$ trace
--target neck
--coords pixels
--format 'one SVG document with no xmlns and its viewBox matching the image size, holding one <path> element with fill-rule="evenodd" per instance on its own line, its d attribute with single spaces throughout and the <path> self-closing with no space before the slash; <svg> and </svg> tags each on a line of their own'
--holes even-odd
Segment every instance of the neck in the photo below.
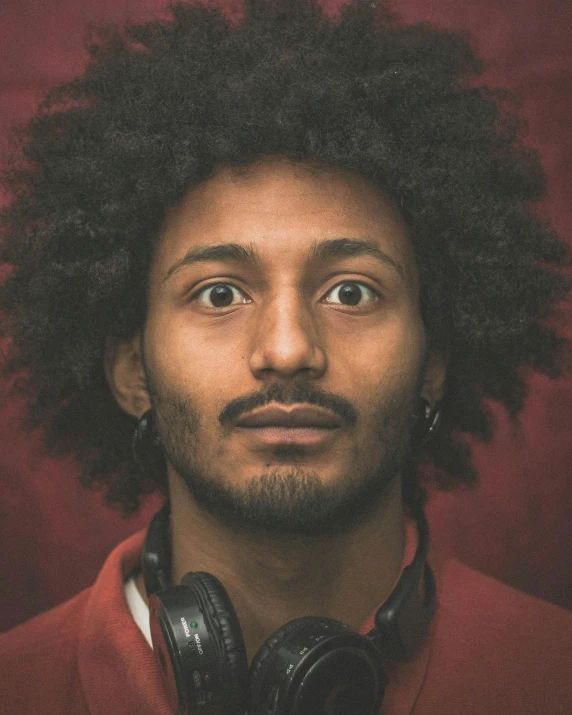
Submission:
<svg viewBox="0 0 572 715">
<path fill-rule="evenodd" d="M 385 499 L 366 521 L 350 532 L 332 537 L 298 538 L 266 538 L 237 532 L 229 529 L 199 508 L 181 483 L 173 481 L 170 488 L 171 510 L 172 566 L 171 583 L 180 583 L 182 576 L 189 571 L 205 571 L 214 575 L 223 583 L 232 601 L 241 624 L 249 661 L 269 635 L 288 621 L 298 617 L 310 615 L 334 618 L 357 630 L 390 593 L 400 573 L 404 543 L 404 530 L 400 480 L 396 479 Z M 138 585 L 143 594 L 142 581 L 139 577 Z"/>
</svg>

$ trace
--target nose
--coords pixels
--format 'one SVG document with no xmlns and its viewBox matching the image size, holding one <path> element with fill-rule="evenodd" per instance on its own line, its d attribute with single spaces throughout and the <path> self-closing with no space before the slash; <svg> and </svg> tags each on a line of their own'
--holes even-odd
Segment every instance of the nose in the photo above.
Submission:
<svg viewBox="0 0 572 715">
<path fill-rule="evenodd" d="M 250 358 L 250 367 L 253 375 L 258 379 L 266 379 L 270 377 L 278 377 L 287 378 L 306 373 L 306 377 L 315 379 L 324 374 L 327 364 L 326 353 L 321 344 L 315 318 L 309 306 L 305 305 L 301 297 L 293 292 L 288 295 L 276 296 L 265 305 L 261 307 Z"/>
</svg>

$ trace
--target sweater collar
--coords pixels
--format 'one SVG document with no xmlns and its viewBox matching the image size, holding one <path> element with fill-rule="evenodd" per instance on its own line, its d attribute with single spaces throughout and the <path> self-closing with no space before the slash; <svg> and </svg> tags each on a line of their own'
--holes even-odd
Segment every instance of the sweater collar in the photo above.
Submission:
<svg viewBox="0 0 572 715">
<path fill-rule="evenodd" d="M 104 715 L 109 712 L 109 702 L 115 702 L 114 710 L 125 715 L 173 715 L 162 686 L 153 653 L 131 611 L 125 593 L 125 582 L 137 568 L 146 532 L 141 530 L 117 546 L 109 556 L 91 590 L 79 636 L 78 657 L 79 676 L 91 715 Z M 423 686 L 429 662 L 431 642 L 436 618 L 435 614 L 428 634 L 410 659 L 405 662 L 386 664 L 389 682 L 380 714 L 405 715 L 411 712 Z M 417 546 L 417 535 L 414 523 L 407 521 L 406 536 L 402 566 L 411 562 Z M 375 610 L 359 630 L 363 635 L 373 628 Z"/>
</svg>

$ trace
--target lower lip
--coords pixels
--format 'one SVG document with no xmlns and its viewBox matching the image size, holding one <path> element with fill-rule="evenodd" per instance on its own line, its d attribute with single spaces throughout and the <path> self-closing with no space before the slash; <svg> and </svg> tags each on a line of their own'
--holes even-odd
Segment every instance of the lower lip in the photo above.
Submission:
<svg viewBox="0 0 572 715">
<path fill-rule="evenodd" d="M 332 438 L 334 434 L 338 431 L 337 428 L 297 427 L 240 427 L 239 429 L 261 443 L 269 445 L 292 445 L 305 446 L 319 444 Z"/>
</svg>

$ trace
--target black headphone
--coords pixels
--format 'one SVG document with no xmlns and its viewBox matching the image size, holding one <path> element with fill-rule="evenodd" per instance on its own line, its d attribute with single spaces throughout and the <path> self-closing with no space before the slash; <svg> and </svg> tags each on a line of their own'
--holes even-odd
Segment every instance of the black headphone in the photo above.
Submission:
<svg viewBox="0 0 572 715">
<path fill-rule="evenodd" d="M 436 589 L 432 571 L 426 562 L 429 542 L 428 526 L 423 512 L 417 514 L 418 546 L 414 559 L 404 570 L 392 593 L 376 614 L 374 629 L 364 636 L 351 631 L 348 626 L 330 618 L 304 617 L 290 621 L 273 633 L 257 652 L 249 669 L 239 621 L 226 590 L 218 579 L 206 572 L 190 572 L 183 576 L 181 585 L 170 587 L 169 505 L 168 501 L 150 522 L 141 562 L 149 602 L 151 635 L 155 655 L 170 702 L 178 715 L 189 715 L 212 705 L 225 715 L 374 715 L 379 712 L 387 681 L 382 659 L 401 660 L 408 656 L 427 630 L 433 611 Z M 418 592 L 422 576 L 424 580 L 423 596 Z"/>
</svg>

